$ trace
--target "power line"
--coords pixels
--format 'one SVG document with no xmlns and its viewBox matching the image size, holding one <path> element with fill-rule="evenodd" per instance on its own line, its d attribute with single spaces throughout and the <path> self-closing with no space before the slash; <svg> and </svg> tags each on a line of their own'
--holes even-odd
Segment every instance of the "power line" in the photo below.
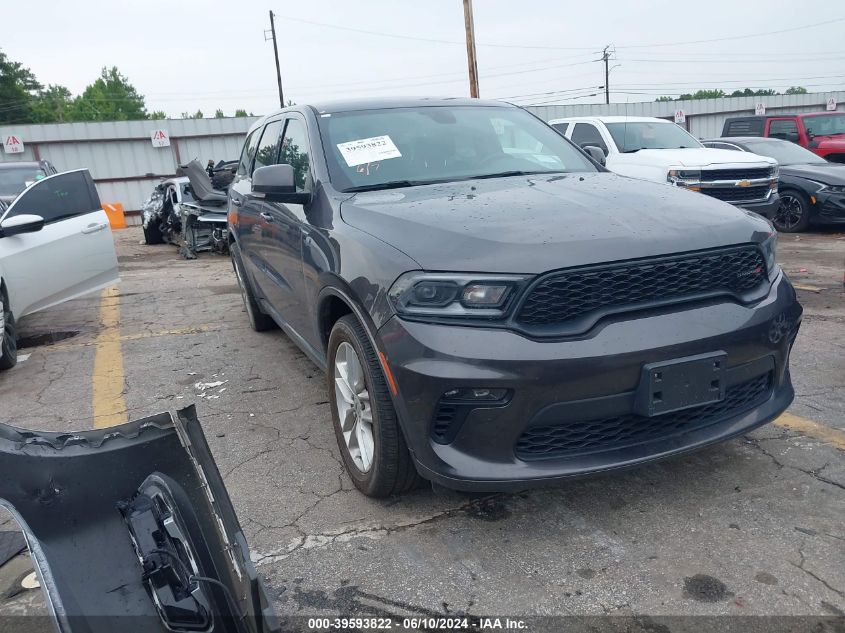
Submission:
<svg viewBox="0 0 845 633">
<path fill-rule="evenodd" d="M 727 41 L 775 35 L 818 27 L 845 21 L 845 17 L 839 17 L 820 22 L 771 31 L 753 33 L 749 34 L 682 42 L 620 45 L 617 49 L 630 49 L 681 46 Z M 276 16 L 291 21 L 316 26 L 389 38 L 445 44 L 466 45 L 465 41 L 431 38 L 363 29 L 287 16 L 280 16 Z M 580 50 L 584 51 L 595 50 L 598 46 L 584 47 L 570 47 L 477 42 L 477 46 L 484 46 L 494 48 L 520 49 L 559 50 Z"/>
</svg>

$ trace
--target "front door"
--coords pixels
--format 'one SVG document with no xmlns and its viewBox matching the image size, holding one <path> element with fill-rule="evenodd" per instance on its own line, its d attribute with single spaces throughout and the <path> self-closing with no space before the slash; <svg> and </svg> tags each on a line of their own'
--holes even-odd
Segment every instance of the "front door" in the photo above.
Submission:
<svg viewBox="0 0 845 633">
<path fill-rule="evenodd" d="M 38 232 L 0 237 L 0 263 L 6 280 L 11 306 L 17 318 L 116 283 L 119 279 L 116 253 L 107 215 L 103 210 L 92 178 L 88 170 L 76 170 L 49 176 L 35 183 L 17 197 L 3 216 L 3 220 L 19 215 L 36 215 L 44 218 L 45 226 Z"/>
<path fill-rule="evenodd" d="M 265 202 L 263 207 L 268 229 L 262 238 L 261 252 L 268 269 L 268 275 L 274 287 L 271 303 L 287 323 L 303 337 L 310 338 L 311 320 L 304 297 L 304 276 L 302 260 L 302 250 L 306 227 L 305 211 L 302 204 L 271 202 Z M 309 145 L 305 122 L 298 115 L 290 114 L 287 119 L 285 129 L 280 142 L 277 163 L 293 165 L 297 192 L 305 192 L 310 188 Z"/>
</svg>

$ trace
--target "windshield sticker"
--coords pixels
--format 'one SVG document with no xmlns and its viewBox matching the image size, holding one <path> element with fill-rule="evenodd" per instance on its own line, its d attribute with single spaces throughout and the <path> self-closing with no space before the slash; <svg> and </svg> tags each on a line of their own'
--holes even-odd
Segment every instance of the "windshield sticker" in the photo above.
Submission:
<svg viewBox="0 0 845 633">
<path fill-rule="evenodd" d="M 401 153 L 388 135 L 374 137 L 337 144 L 337 147 L 349 167 L 353 167 L 368 163 L 375 163 L 384 160 L 401 157 Z"/>
</svg>

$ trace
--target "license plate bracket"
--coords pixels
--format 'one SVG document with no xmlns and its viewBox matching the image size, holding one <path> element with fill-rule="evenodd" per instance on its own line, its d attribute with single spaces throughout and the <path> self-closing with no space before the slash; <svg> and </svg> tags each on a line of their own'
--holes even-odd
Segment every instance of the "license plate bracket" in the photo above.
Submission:
<svg viewBox="0 0 845 633">
<path fill-rule="evenodd" d="M 650 417 L 721 401 L 725 398 L 727 354 L 721 351 L 642 365 L 641 381 L 635 397 L 635 410 L 638 414 Z"/>
</svg>

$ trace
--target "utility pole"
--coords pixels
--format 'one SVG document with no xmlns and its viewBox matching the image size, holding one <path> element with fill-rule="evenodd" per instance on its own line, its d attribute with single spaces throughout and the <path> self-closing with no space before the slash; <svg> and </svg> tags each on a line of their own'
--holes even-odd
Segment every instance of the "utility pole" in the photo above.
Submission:
<svg viewBox="0 0 845 633">
<path fill-rule="evenodd" d="M 602 58 L 605 68 L 605 90 L 606 104 L 610 104 L 609 75 L 609 63 L 610 55 L 609 50 L 610 46 L 608 45 L 603 49 Z"/>
<path fill-rule="evenodd" d="M 285 105 L 283 94 L 278 48 L 275 29 L 274 18 L 274 13 L 270 9 L 269 14 L 271 27 L 270 31 L 274 49 L 276 70 L 277 73 L 278 89 L 280 105 L 283 109 Z M 265 30 L 265 42 L 267 39 Z"/>
<path fill-rule="evenodd" d="M 463 0 L 466 34 L 467 56 L 470 87 L 470 94 L 472 98 L 479 98 L 478 73 L 477 67 L 472 6 L 472 0 Z"/>
</svg>

